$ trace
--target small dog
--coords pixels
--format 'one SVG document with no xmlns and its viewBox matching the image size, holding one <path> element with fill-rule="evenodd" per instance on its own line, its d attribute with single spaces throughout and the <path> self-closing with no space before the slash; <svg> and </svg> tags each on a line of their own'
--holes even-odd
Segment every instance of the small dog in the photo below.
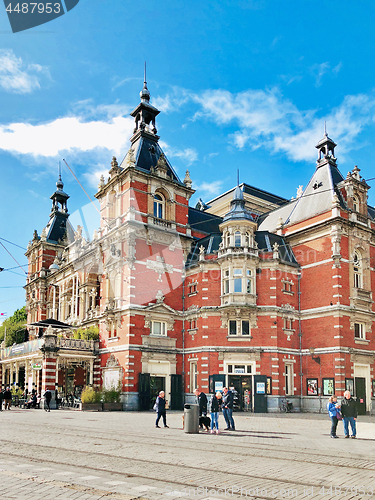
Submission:
<svg viewBox="0 0 375 500">
<path fill-rule="evenodd" d="M 199 425 L 201 429 L 205 428 L 206 431 L 209 431 L 210 426 L 211 422 L 211 418 L 207 416 L 200 416 L 199 419 Z"/>
</svg>

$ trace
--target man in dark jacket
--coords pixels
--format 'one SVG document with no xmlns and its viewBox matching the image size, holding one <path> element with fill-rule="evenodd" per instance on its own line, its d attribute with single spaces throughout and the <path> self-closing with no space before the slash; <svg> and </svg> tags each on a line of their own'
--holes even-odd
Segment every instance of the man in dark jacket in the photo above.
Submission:
<svg viewBox="0 0 375 500">
<path fill-rule="evenodd" d="M 228 388 L 224 387 L 223 390 L 222 403 L 222 407 L 223 415 L 225 419 L 227 427 L 223 430 L 231 430 L 229 429 L 235 430 L 235 426 L 234 421 L 232 416 L 233 410 L 233 402 L 234 396 L 232 392 L 233 391 L 228 390 Z"/>
<path fill-rule="evenodd" d="M 198 389 L 196 389 L 195 388 L 194 393 L 197 398 L 199 406 L 199 416 L 206 416 L 207 414 L 207 398 L 206 394 L 202 392 Z"/>
<path fill-rule="evenodd" d="M 5 401 L 5 411 L 6 409 L 10 410 L 12 398 L 12 394 L 10 388 L 11 387 L 7 387 L 3 394 L 3 397 Z"/>
<path fill-rule="evenodd" d="M 47 389 L 44 394 L 44 396 L 47 408 L 44 409 L 49 412 L 50 412 L 50 403 L 52 398 L 52 394 L 50 390 L 48 389 Z"/>
<path fill-rule="evenodd" d="M 344 391 L 344 398 L 341 403 L 341 413 L 343 418 L 345 438 L 349 438 L 349 422 L 351 427 L 352 433 L 352 438 L 356 438 L 356 421 L 358 413 L 357 412 L 357 405 L 355 400 L 351 397 L 351 393 L 348 391 Z"/>
<path fill-rule="evenodd" d="M 154 407 L 157 413 L 156 425 L 156 428 L 159 428 L 159 421 L 162 416 L 163 419 L 163 423 L 165 428 L 169 428 L 166 422 L 166 406 L 165 393 L 164 391 L 160 391 L 155 403 Z"/>
</svg>

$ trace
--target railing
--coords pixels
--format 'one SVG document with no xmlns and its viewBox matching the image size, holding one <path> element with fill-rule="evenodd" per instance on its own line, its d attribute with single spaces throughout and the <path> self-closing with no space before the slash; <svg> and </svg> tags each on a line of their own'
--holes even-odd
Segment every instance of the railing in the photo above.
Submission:
<svg viewBox="0 0 375 500">
<path fill-rule="evenodd" d="M 155 217 L 153 217 L 153 224 L 169 228 L 171 228 L 171 222 L 167 221 L 164 219 L 159 218 Z"/>
<path fill-rule="evenodd" d="M 95 341 L 92 340 L 74 339 L 58 338 L 57 336 L 56 341 L 56 347 L 64 349 L 84 350 L 88 350 L 93 351 L 95 346 Z"/>
</svg>

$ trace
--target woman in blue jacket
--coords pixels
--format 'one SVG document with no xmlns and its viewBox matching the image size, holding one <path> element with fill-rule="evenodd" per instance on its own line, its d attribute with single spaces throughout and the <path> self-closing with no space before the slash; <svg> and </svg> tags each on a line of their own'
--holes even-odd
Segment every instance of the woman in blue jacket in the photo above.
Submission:
<svg viewBox="0 0 375 500">
<path fill-rule="evenodd" d="M 327 409 L 332 422 L 331 429 L 331 438 L 338 438 L 337 434 L 336 436 L 336 431 L 338 423 L 338 416 L 340 413 L 340 406 L 337 402 L 337 397 L 333 395 L 329 399 L 327 405 Z"/>
</svg>

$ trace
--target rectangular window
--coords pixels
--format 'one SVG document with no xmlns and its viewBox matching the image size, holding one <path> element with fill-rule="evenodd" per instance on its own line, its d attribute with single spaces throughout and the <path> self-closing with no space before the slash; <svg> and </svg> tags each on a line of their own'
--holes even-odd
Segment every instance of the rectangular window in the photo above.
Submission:
<svg viewBox="0 0 375 500">
<path fill-rule="evenodd" d="M 162 322 L 154 321 L 152 321 L 151 326 L 151 335 L 162 336 L 166 336 L 166 323 Z"/>
<path fill-rule="evenodd" d="M 198 378 L 197 361 L 191 361 L 190 364 L 190 392 L 193 392 L 198 386 Z"/>
<path fill-rule="evenodd" d="M 364 324 L 360 323 L 356 323 L 354 324 L 355 338 L 361 339 L 365 339 L 365 329 Z"/>
<path fill-rule="evenodd" d="M 284 329 L 287 330 L 292 330 L 293 324 L 293 320 L 289 318 L 284 318 Z"/>
<path fill-rule="evenodd" d="M 247 277 L 246 284 L 246 292 L 250 294 L 252 293 L 251 275 L 251 270 L 247 269 L 246 273 Z"/>
<path fill-rule="evenodd" d="M 237 321 L 235 320 L 230 320 L 229 323 L 229 335 L 236 335 L 237 333 Z"/>
<path fill-rule="evenodd" d="M 230 289 L 229 286 L 229 270 L 225 270 L 224 272 L 223 287 L 223 294 L 229 294 Z"/>
<path fill-rule="evenodd" d="M 242 269 L 235 269 L 233 270 L 234 278 L 234 293 L 241 293 L 242 291 Z"/>
<path fill-rule="evenodd" d="M 242 335 L 250 335 L 250 332 L 249 321 L 245 320 L 243 321 L 242 322 Z"/>
<path fill-rule="evenodd" d="M 293 393 L 293 365 L 289 364 L 285 364 L 285 395 L 292 395 Z"/>
</svg>

